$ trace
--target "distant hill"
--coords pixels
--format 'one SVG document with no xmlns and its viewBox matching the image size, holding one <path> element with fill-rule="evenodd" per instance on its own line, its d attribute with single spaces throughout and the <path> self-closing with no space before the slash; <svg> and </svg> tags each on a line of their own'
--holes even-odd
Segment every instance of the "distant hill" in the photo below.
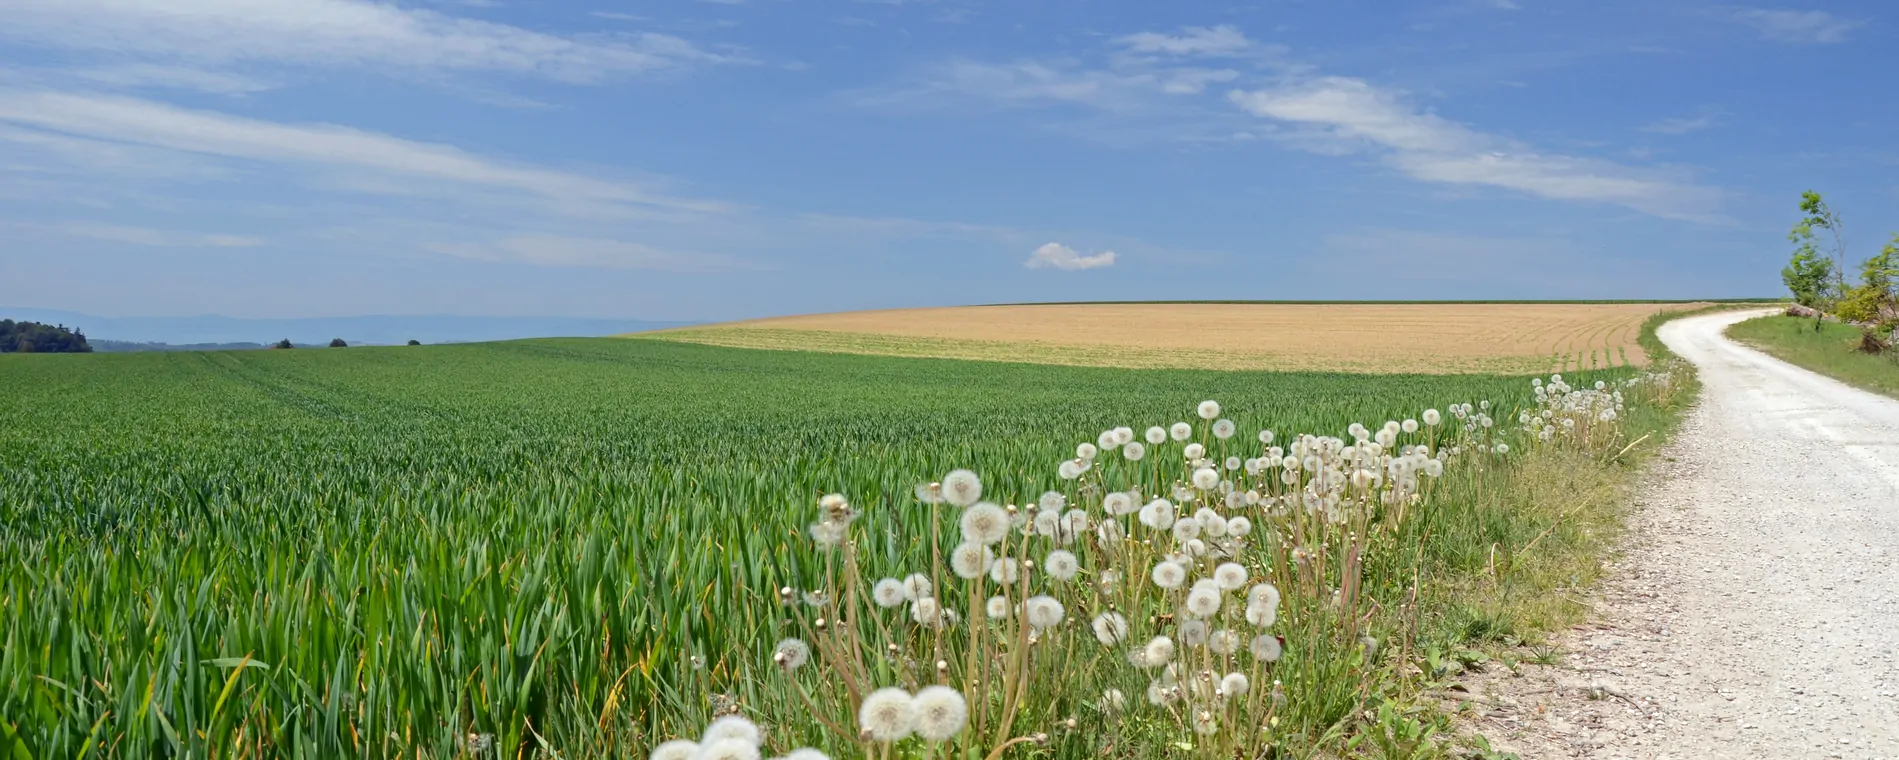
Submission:
<svg viewBox="0 0 1899 760">
<path fill-rule="evenodd" d="M 0 307 L 0 319 L 26 320 L 81 328 L 96 347 L 108 342 L 119 344 L 164 343 L 174 349 L 195 344 L 255 344 L 258 348 L 288 337 L 295 344 L 327 345 L 332 338 L 342 338 L 352 345 L 399 345 L 413 339 L 426 344 L 485 341 L 540 337 L 588 337 L 647 331 L 691 324 L 683 322 L 545 317 L 501 317 L 438 315 L 379 315 L 323 318 L 251 319 L 211 315 L 176 317 L 108 317 L 58 310 Z M 210 345 L 202 348 L 249 348 L 254 346 Z M 98 348 L 102 350 L 149 350 L 153 349 Z"/>
</svg>

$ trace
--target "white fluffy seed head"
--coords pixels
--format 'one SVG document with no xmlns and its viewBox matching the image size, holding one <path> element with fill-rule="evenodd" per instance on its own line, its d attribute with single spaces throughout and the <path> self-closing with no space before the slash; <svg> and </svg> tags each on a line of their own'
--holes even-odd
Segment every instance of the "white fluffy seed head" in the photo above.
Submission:
<svg viewBox="0 0 1899 760">
<path fill-rule="evenodd" d="M 1048 510 L 1059 510 L 1067 505 L 1067 499 L 1065 495 L 1057 491 L 1045 491 L 1038 499 L 1037 504 L 1041 509 Z"/>
<path fill-rule="evenodd" d="M 1190 461 L 1201 460 L 1205 455 L 1205 447 L 1198 443 L 1191 443 L 1183 448 L 1183 456 Z"/>
<path fill-rule="evenodd" d="M 829 756 L 818 750 L 810 748 L 801 748 L 795 750 L 777 760 L 831 760 Z"/>
<path fill-rule="evenodd" d="M 959 522 L 964 539 L 986 545 L 994 545 L 1007 537 L 1010 524 L 1009 516 L 1002 508 L 992 503 L 980 502 L 964 510 Z"/>
<path fill-rule="evenodd" d="M 1200 532 L 1200 522 L 1193 518 L 1184 518 L 1175 522 L 1172 526 L 1172 531 L 1176 540 L 1183 542 L 1197 538 Z"/>
<path fill-rule="evenodd" d="M 1401 424 L 1401 431 L 1408 434 L 1417 432 L 1420 426 L 1416 419 L 1406 419 Z"/>
<path fill-rule="evenodd" d="M 1216 567 L 1213 574 L 1213 578 L 1221 590 L 1232 591 L 1244 587 L 1248 578 L 1248 574 L 1244 567 L 1237 563 L 1227 562 Z"/>
<path fill-rule="evenodd" d="M 1144 458 L 1146 452 L 1146 448 L 1138 442 L 1132 442 L 1121 447 L 1122 455 L 1129 461 L 1139 461 Z"/>
<path fill-rule="evenodd" d="M 929 577 L 921 573 L 914 573 L 905 577 L 902 582 L 903 592 L 906 600 L 912 601 L 931 596 L 933 592 L 933 585 Z"/>
<path fill-rule="evenodd" d="M 1124 445 L 1134 441 L 1135 437 L 1135 433 L 1131 427 L 1124 426 L 1120 426 L 1113 429 L 1117 445 Z"/>
<path fill-rule="evenodd" d="M 693 760 L 760 760 L 761 754 L 758 744 L 735 739 L 721 739 L 716 741 L 702 742 L 693 756 Z"/>
<path fill-rule="evenodd" d="M 1028 598 L 1025 603 L 1024 618 L 1031 627 L 1046 630 L 1060 624 L 1065 616 L 1065 610 L 1060 602 L 1049 596 L 1039 595 Z"/>
<path fill-rule="evenodd" d="M 934 597 L 921 597 L 912 602 L 911 609 L 912 619 L 918 624 L 925 627 L 938 627 L 943 621 L 944 617 L 941 605 Z"/>
<path fill-rule="evenodd" d="M 1172 439 L 1176 441 L 1185 441 L 1192 436 L 1192 426 L 1184 422 L 1177 422 L 1170 426 L 1169 430 L 1169 434 Z"/>
<path fill-rule="evenodd" d="M 1172 660 L 1176 650 L 1174 641 L 1166 636 L 1156 636 L 1147 643 L 1142 649 L 1143 657 L 1147 667 L 1157 667 L 1164 666 Z"/>
<path fill-rule="evenodd" d="M 872 595 L 874 603 L 883 608 L 893 608 L 906 601 L 907 596 L 902 582 L 894 578 L 884 578 L 875 583 L 872 590 Z"/>
<path fill-rule="evenodd" d="M 996 583 L 1006 585 L 1013 585 L 1021 578 L 1021 568 L 1016 559 L 1005 556 L 996 559 L 990 566 L 990 577 Z"/>
<path fill-rule="evenodd" d="M 1202 468 L 1195 470 L 1191 478 L 1195 487 L 1201 490 L 1212 490 L 1218 486 L 1220 479 L 1218 472 L 1211 468 Z"/>
<path fill-rule="evenodd" d="M 947 474 L 941 482 L 940 489 L 945 500 L 953 505 L 966 507 L 978 502 L 982 493 L 982 484 L 979 477 L 970 470 L 958 469 Z"/>
<path fill-rule="evenodd" d="M 1079 570 L 1079 561 L 1074 554 L 1065 550 L 1056 550 L 1049 553 L 1043 561 L 1043 570 L 1051 577 L 1060 581 L 1067 581 L 1073 579 Z"/>
<path fill-rule="evenodd" d="M 1428 426 L 1435 426 L 1441 423 L 1441 416 L 1438 410 L 1434 409 L 1427 409 L 1421 415 L 1423 423 Z"/>
<path fill-rule="evenodd" d="M 1250 689 L 1250 681 L 1247 676 L 1239 672 L 1231 672 L 1221 679 L 1221 691 L 1226 697 L 1231 698 L 1245 695 Z"/>
<path fill-rule="evenodd" d="M 1181 643 L 1190 647 L 1198 647 L 1206 644 L 1209 630 L 1208 624 L 1201 620 L 1186 620 L 1177 627 Z"/>
<path fill-rule="evenodd" d="M 1104 645 L 1112 646 L 1124 641 L 1128 633 L 1128 624 L 1126 618 L 1118 612 L 1108 612 L 1097 615 L 1090 624 L 1098 641 Z"/>
<path fill-rule="evenodd" d="M 917 692 L 912 701 L 916 734 L 927 740 L 938 742 L 950 740 L 962 732 L 967 724 L 968 714 L 967 705 L 960 691 L 947 686 L 936 685 L 923 688 Z"/>
<path fill-rule="evenodd" d="M 1159 426 L 1152 426 L 1145 431 L 1144 438 L 1149 444 L 1158 445 L 1163 443 L 1168 439 L 1168 434 L 1167 430 Z"/>
<path fill-rule="evenodd" d="M 1165 499 L 1155 499 L 1140 510 L 1139 519 L 1142 524 L 1157 530 L 1169 530 L 1176 520 L 1176 512 L 1173 504 Z"/>
<path fill-rule="evenodd" d="M 810 647 L 803 641 L 796 638 L 787 638 L 778 642 L 775 648 L 773 659 L 777 666 L 787 671 L 795 670 L 808 662 L 810 654 Z"/>
<path fill-rule="evenodd" d="M 1216 589 L 1208 588 L 1201 588 L 1190 592 L 1186 600 L 1185 606 L 1188 612 L 1200 618 L 1208 618 L 1218 613 L 1222 602 L 1222 596 Z"/>
<path fill-rule="evenodd" d="M 886 743 L 898 741 L 910 735 L 915 727 L 914 697 L 900 688 L 888 687 L 876 691 L 865 697 L 859 711 L 860 728 L 873 740 Z"/>
<path fill-rule="evenodd" d="M 736 739 L 757 746 L 762 740 L 762 734 L 756 724 L 742 716 L 734 715 L 727 715 L 714 720 L 706 727 L 700 743 L 703 746 L 722 740 Z"/>
<path fill-rule="evenodd" d="M 1098 707 L 1102 712 L 1110 714 L 1118 714 L 1126 709 L 1126 698 L 1122 690 L 1109 688 L 1103 694 Z"/>
<path fill-rule="evenodd" d="M 1208 647 L 1213 653 L 1222 655 L 1231 654 L 1237 651 L 1241 645 L 1241 639 L 1239 635 L 1227 629 L 1222 629 L 1210 633 L 1208 640 Z"/>
<path fill-rule="evenodd" d="M 953 549 L 950 558 L 951 570 L 959 577 L 965 579 L 976 579 L 986 573 L 995 556 L 988 546 L 972 541 L 966 541 Z"/>
<path fill-rule="evenodd" d="M 1126 493 L 1117 491 L 1107 494 L 1103 499 L 1103 508 L 1109 515 L 1116 516 L 1124 515 L 1135 510 L 1134 499 Z"/>
<path fill-rule="evenodd" d="M 1201 402 L 1198 406 L 1197 411 L 1201 419 L 1212 420 L 1219 416 L 1221 408 L 1217 401 L 1211 400 Z"/>
<path fill-rule="evenodd" d="M 1002 620 L 1008 617 L 1010 606 L 1005 596 L 995 595 L 986 600 L 985 611 L 988 617 L 993 620 Z"/>
<path fill-rule="evenodd" d="M 1227 530 L 1230 535 L 1237 537 L 1243 537 L 1249 535 L 1253 526 L 1251 520 L 1244 516 L 1237 516 L 1227 521 Z"/>
<path fill-rule="evenodd" d="M 1230 420 L 1224 419 L 1220 419 L 1215 421 L 1211 428 L 1213 434 L 1217 439 L 1224 440 L 1232 438 L 1237 431 L 1237 425 Z"/>
<path fill-rule="evenodd" d="M 1251 644 L 1251 652 L 1256 659 L 1263 662 L 1276 662 L 1282 654 L 1282 646 L 1276 637 L 1270 634 L 1263 634 L 1256 637 Z"/>
<path fill-rule="evenodd" d="M 649 760 L 692 760 L 698 754 L 699 748 L 698 743 L 688 740 L 671 740 L 663 743 L 655 747 L 649 755 Z"/>
<path fill-rule="evenodd" d="M 1185 582 L 1187 575 L 1186 569 L 1180 565 L 1169 561 L 1163 561 L 1155 565 L 1152 571 L 1152 581 L 1159 587 L 1165 589 L 1173 589 L 1178 588 Z"/>
</svg>

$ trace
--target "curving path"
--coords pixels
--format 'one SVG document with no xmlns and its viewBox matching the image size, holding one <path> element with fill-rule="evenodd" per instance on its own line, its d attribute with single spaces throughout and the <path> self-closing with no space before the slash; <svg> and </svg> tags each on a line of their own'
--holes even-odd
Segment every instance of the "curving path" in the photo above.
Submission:
<svg viewBox="0 0 1899 760">
<path fill-rule="evenodd" d="M 1672 349 L 1699 367 L 1704 397 L 1655 469 L 1642 508 L 1632 520 L 1633 546 L 1605 588 L 1601 624 L 1575 632 L 1564 664 L 1487 683 L 1491 708 L 1481 728 L 1527 757 L 1648 758 L 1899 758 L 1899 501 L 1899 400 L 1864 392 L 1733 343 L 1722 335 L 1728 325 L 1761 313 L 1752 310 L 1686 318 L 1663 325 L 1659 335 Z"/>
</svg>

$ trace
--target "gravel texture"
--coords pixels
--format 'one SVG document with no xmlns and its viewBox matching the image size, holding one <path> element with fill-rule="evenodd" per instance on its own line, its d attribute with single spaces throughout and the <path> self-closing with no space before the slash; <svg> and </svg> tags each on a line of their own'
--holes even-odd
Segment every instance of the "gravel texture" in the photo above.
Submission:
<svg viewBox="0 0 1899 760">
<path fill-rule="evenodd" d="M 1899 758 L 1899 466 L 1899 401 L 1861 391 L 1734 344 L 1722 335 L 1726 326 L 1762 312 L 1729 312 L 1676 320 L 1660 329 L 1661 340 L 1700 368 L 1703 397 L 1654 468 L 1632 523 L 1628 550 L 1610 570 L 1593 624 L 1568 633 L 1559 665 L 1491 669 L 1465 680 L 1478 729 L 1497 747 L 1530 758 Z"/>
</svg>

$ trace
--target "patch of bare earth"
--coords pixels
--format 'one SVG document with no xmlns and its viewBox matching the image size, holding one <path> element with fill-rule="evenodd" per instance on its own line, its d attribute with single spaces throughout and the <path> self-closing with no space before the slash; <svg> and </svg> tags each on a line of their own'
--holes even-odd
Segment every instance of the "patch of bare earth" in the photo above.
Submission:
<svg viewBox="0 0 1899 760">
<path fill-rule="evenodd" d="M 1365 372 L 1483 372 L 1516 373 L 1646 364 L 1648 359 L 1637 342 L 1642 322 L 1658 311 L 1695 308 L 1695 304 L 1091 304 L 958 307 L 855 312 L 784 317 L 664 331 L 649 337 L 739 347 L 1106 366 L 1265 370 L 1317 370 Z"/>
</svg>

